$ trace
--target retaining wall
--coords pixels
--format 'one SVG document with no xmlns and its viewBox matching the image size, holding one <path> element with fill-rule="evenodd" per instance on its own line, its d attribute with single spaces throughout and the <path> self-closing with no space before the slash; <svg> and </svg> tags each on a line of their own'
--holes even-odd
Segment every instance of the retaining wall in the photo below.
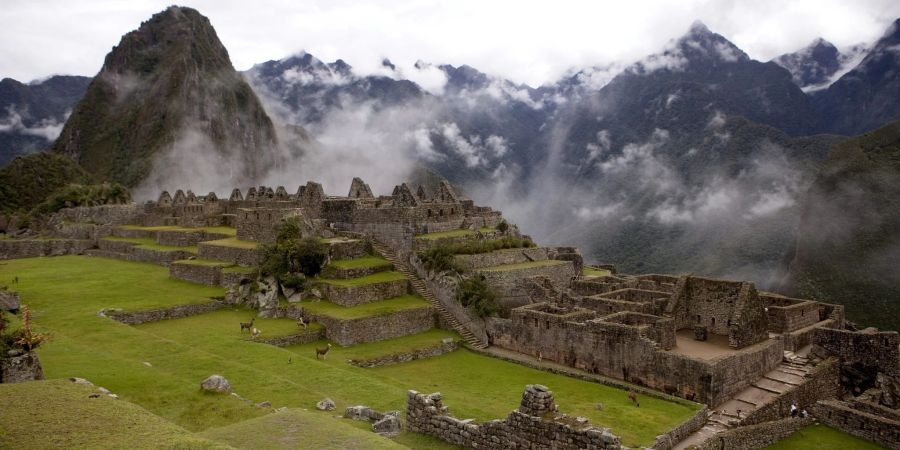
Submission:
<svg viewBox="0 0 900 450">
<path fill-rule="evenodd" d="M 322 324 L 326 330 L 326 338 L 342 346 L 347 346 L 362 343 L 379 341 L 423 332 L 433 328 L 436 324 L 435 311 L 433 307 L 424 307 L 415 309 L 405 310 L 389 314 L 347 320 L 321 315 L 309 314 L 313 320 Z"/>
<path fill-rule="evenodd" d="M 765 448 L 788 437 L 794 433 L 814 423 L 812 418 L 801 419 L 795 417 L 756 425 L 741 427 L 724 431 L 713 436 L 697 446 L 694 450 L 752 450 Z"/>
<path fill-rule="evenodd" d="M 321 283 L 319 286 L 325 298 L 333 303 L 348 307 L 354 306 L 404 295 L 409 292 L 409 282 L 405 279 L 390 281 L 368 284 L 360 286 L 343 286 L 326 283 Z"/>
<path fill-rule="evenodd" d="M 817 402 L 812 412 L 821 422 L 855 436 L 894 449 L 900 449 L 900 422 L 894 417 L 888 417 L 875 414 L 855 408 L 850 403 L 834 400 Z"/>
<path fill-rule="evenodd" d="M 396 364 L 421 359 L 425 359 L 445 354 L 457 350 L 460 346 L 455 340 L 448 343 L 441 343 L 435 346 L 421 349 L 417 349 L 412 351 L 381 356 L 376 358 L 364 360 L 349 360 L 348 363 L 357 367 L 370 368 L 386 365 Z"/>
<path fill-rule="evenodd" d="M 106 316 L 116 321 L 130 325 L 138 325 L 144 323 L 168 319 L 173 319 L 187 317 L 201 314 L 213 311 L 229 306 L 220 300 L 210 300 L 209 302 L 189 305 L 183 305 L 170 308 L 158 309 L 141 311 L 121 312 L 109 312 L 105 313 Z"/>
</svg>

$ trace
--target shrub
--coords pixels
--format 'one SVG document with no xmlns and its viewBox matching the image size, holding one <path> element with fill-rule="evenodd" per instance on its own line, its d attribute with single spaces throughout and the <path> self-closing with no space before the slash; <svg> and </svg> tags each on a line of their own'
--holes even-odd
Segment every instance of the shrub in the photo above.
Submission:
<svg viewBox="0 0 900 450">
<path fill-rule="evenodd" d="M 117 183 L 105 183 L 92 185 L 70 184 L 51 195 L 32 210 L 32 214 L 52 214 L 64 208 L 83 206 L 93 206 L 109 204 L 121 204 L 129 202 L 131 198 L 129 191 L 123 186 Z"/>
<path fill-rule="evenodd" d="M 264 257 L 259 269 L 262 274 L 275 276 L 280 281 L 297 286 L 301 285 L 305 286 L 306 281 L 300 281 L 298 276 L 292 274 L 301 273 L 307 277 L 314 277 L 320 273 L 327 258 L 327 246 L 317 238 L 313 237 L 302 238 L 298 218 L 293 218 L 285 221 L 279 228 L 275 243 L 264 247 Z"/>
<path fill-rule="evenodd" d="M 304 275 L 300 274 L 289 273 L 279 276 L 278 280 L 282 287 L 284 287 L 296 290 L 304 290 L 307 284 L 307 279 Z"/>
<path fill-rule="evenodd" d="M 441 272 L 455 269 L 453 254 L 446 246 L 438 246 L 421 252 L 418 254 L 423 263 L 426 270 L 433 272 Z"/>
<path fill-rule="evenodd" d="M 483 275 L 478 274 L 473 277 L 461 280 L 458 286 L 456 294 L 457 299 L 462 305 L 470 310 L 476 316 L 482 318 L 496 314 L 500 309 L 497 299 L 497 295 L 490 289 Z"/>
<path fill-rule="evenodd" d="M 14 335 L 15 339 L 14 343 L 27 352 L 35 349 L 50 338 L 48 335 L 40 333 L 35 333 L 32 329 L 32 312 L 28 306 L 23 306 L 22 311 L 23 317 L 22 328 Z"/>
<path fill-rule="evenodd" d="M 497 230 L 502 233 L 506 233 L 509 229 L 509 225 L 505 220 L 501 220 L 501 221 L 496 227 Z"/>
</svg>

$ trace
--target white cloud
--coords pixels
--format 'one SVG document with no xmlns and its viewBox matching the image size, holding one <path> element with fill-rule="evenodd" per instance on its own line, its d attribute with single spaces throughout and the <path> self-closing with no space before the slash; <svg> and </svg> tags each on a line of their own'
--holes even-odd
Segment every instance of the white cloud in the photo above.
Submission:
<svg viewBox="0 0 900 450">
<path fill-rule="evenodd" d="M 71 111 L 66 112 L 63 121 L 58 121 L 52 118 L 46 118 L 39 121 L 30 126 L 26 126 L 23 122 L 22 116 L 16 109 L 14 104 L 7 108 L 7 116 L 0 118 L 0 133 L 18 133 L 41 137 L 49 141 L 55 140 L 60 134 Z"/>
<path fill-rule="evenodd" d="M 668 40 L 682 35 L 694 20 L 702 20 L 710 29 L 725 36 L 756 59 L 765 60 L 793 51 L 820 35 L 839 46 L 875 40 L 900 13 L 900 3 L 893 0 L 817 0 L 733 2 L 722 3 L 714 0 L 639 0 L 628 2 L 586 2 L 563 0 L 549 7 L 544 2 L 403 0 L 367 3 L 344 0 L 292 2 L 261 0 L 251 3 L 235 0 L 183 0 L 182 5 L 193 7 L 208 16 L 240 71 L 268 59 L 281 59 L 303 48 L 325 60 L 342 58 L 364 74 L 385 72 L 380 60 L 386 56 L 405 69 L 420 59 L 435 63 L 468 64 L 484 72 L 536 86 L 556 79 L 571 68 L 633 62 L 662 48 Z M 170 4 L 171 0 L 139 0 L 123 2 L 112 0 L 37 0 L 6 3 L 0 18 L 0 74 L 25 81 L 55 73 L 91 75 L 98 71 L 105 55 L 121 36 Z M 677 59 L 656 61 L 665 65 L 677 64 Z"/>
</svg>

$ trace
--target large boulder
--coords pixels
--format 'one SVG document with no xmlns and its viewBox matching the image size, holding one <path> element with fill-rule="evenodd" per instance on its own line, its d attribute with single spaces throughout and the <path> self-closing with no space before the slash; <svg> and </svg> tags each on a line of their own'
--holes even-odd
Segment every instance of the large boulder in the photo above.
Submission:
<svg viewBox="0 0 900 450">
<path fill-rule="evenodd" d="M 18 292 L 12 291 L 0 291 L 0 310 L 7 311 L 15 313 L 20 309 L 20 298 Z"/>
<path fill-rule="evenodd" d="M 387 437 L 394 437 L 400 434 L 402 430 L 402 424 L 399 416 L 399 412 L 390 412 L 385 414 L 383 418 L 377 421 L 373 425 L 373 431 L 378 434 Z"/>
<path fill-rule="evenodd" d="M 254 303 L 259 310 L 259 316 L 265 318 L 272 318 L 277 316 L 278 298 L 278 284 L 273 275 L 259 279 L 258 283 L 259 291 L 256 295 Z"/>
<path fill-rule="evenodd" d="M 317 403 L 316 406 L 317 410 L 330 411 L 335 410 L 336 406 L 333 400 L 329 398 L 325 398 Z"/>
<path fill-rule="evenodd" d="M 7 358 L 0 358 L 0 383 L 17 383 L 27 381 L 40 380 L 44 379 L 44 375 L 40 361 L 36 352 L 17 353 Z"/>
<path fill-rule="evenodd" d="M 230 384 L 228 380 L 224 377 L 220 375 L 214 374 L 205 379 L 201 384 L 201 388 L 205 391 L 209 392 L 230 393 L 232 389 Z"/>
</svg>

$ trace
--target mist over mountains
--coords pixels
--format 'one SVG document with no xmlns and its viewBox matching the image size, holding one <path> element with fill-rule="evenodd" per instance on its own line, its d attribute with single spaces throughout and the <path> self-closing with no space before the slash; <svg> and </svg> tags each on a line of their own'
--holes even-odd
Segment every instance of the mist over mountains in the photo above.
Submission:
<svg viewBox="0 0 900 450">
<path fill-rule="evenodd" d="M 574 69 L 555 83 L 533 88 L 481 72 L 476 68 L 419 62 L 405 72 L 386 58 L 375 75 L 359 75 L 345 61 L 323 62 L 305 51 L 281 60 L 261 62 L 242 74 L 235 71 L 209 20 L 190 8 L 172 7 L 148 20 L 111 51 L 97 77 L 55 77 L 28 86 L 6 78 L 0 84 L 0 165 L 16 156 L 49 147 L 71 158 L 99 180 L 117 180 L 133 188 L 137 199 L 152 198 L 159 190 L 183 188 L 225 194 L 235 185 L 270 184 L 292 188 L 310 179 L 323 182 L 328 193 L 342 193 L 352 177 L 361 176 L 380 194 L 424 166 L 448 178 L 479 203 L 494 206 L 542 243 L 579 245 L 588 261 L 614 263 L 624 272 L 686 272 L 754 280 L 763 288 L 794 288 L 785 272 L 789 253 L 805 251 L 796 229 L 823 196 L 807 194 L 832 147 L 852 135 L 864 133 L 900 118 L 900 27 L 896 21 L 878 42 L 840 50 L 823 40 L 768 62 L 755 61 L 733 43 L 698 22 L 663 49 L 636 62 Z M 836 300 L 839 288 L 829 285 L 814 293 L 819 299 Z"/>
</svg>

